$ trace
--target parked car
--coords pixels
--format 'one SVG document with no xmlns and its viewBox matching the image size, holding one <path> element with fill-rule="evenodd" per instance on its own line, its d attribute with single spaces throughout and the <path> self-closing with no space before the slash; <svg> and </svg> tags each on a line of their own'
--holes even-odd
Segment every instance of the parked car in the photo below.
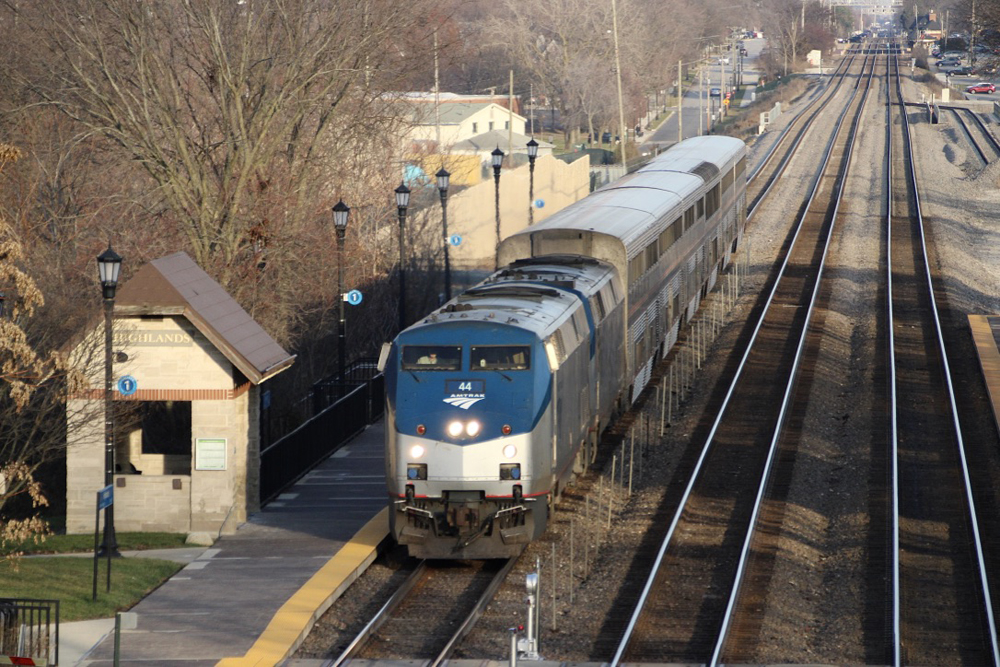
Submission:
<svg viewBox="0 0 1000 667">
<path fill-rule="evenodd" d="M 977 94 L 984 93 L 982 94 L 994 93 L 996 89 L 994 84 L 989 82 L 979 82 L 966 88 L 966 93 Z"/>
<path fill-rule="evenodd" d="M 716 87 L 712 87 L 714 88 L 710 88 L 710 96 L 713 97 L 720 97 L 721 95 L 721 89 Z"/>
<path fill-rule="evenodd" d="M 963 65 L 950 69 L 945 72 L 946 76 L 966 76 L 974 73 L 974 67 L 967 65 Z"/>
</svg>

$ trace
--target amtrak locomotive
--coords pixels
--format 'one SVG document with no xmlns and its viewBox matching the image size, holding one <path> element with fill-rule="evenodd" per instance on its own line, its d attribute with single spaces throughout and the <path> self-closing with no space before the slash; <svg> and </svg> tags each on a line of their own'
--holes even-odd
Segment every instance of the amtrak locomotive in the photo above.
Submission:
<svg viewBox="0 0 1000 667">
<path fill-rule="evenodd" d="M 745 144 L 729 137 L 700 137 L 677 144 L 634 173 L 503 241 L 498 258 L 502 269 L 405 330 L 384 347 L 380 363 L 386 378 L 386 467 L 392 534 L 414 556 L 426 558 L 497 558 L 513 556 L 545 530 L 550 506 L 571 478 L 593 461 L 600 436 L 617 412 L 636 399 L 648 381 L 655 361 L 666 355 L 735 250 L 745 223 Z"/>
</svg>

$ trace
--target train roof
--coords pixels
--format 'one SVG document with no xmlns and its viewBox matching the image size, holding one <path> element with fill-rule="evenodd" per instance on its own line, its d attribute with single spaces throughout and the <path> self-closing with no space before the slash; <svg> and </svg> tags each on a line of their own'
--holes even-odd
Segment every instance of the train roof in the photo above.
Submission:
<svg viewBox="0 0 1000 667">
<path fill-rule="evenodd" d="M 716 178 L 725 166 L 746 152 L 743 140 L 721 136 L 705 136 L 685 140 L 656 157 L 639 170 L 620 179 L 544 220 L 513 235 L 534 234 L 548 230 L 569 230 L 598 232 L 619 239 L 630 251 L 631 256 L 639 238 L 646 234 L 649 227 L 694 196 L 709 182 Z"/>
<path fill-rule="evenodd" d="M 570 316 L 578 302 L 577 296 L 566 290 L 573 290 L 588 296 L 596 292 L 614 273 L 613 266 L 595 259 L 575 256 L 549 256 L 520 260 L 498 271 L 482 282 L 458 296 L 410 328 L 415 329 L 448 322 L 480 322 L 506 325 L 530 331 L 544 340 Z"/>
</svg>

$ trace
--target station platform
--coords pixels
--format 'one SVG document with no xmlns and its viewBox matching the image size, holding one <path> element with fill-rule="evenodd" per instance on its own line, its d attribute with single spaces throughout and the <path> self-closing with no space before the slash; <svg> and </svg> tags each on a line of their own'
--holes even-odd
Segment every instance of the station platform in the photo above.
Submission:
<svg viewBox="0 0 1000 667">
<path fill-rule="evenodd" d="M 1000 433 L 1000 315 L 968 315 L 969 322 L 981 367 L 991 401 L 995 425 Z"/>
<path fill-rule="evenodd" d="M 384 420 L 368 427 L 238 529 L 237 534 L 224 536 L 131 610 L 129 628 L 120 632 L 120 665 L 279 665 L 294 652 L 319 617 L 376 558 L 379 546 L 389 538 L 384 475 Z M 94 624 L 100 633 L 82 656 L 60 655 L 61 665 L 112 665 L 114 660 L 114 638 L 105 625 Z"/>
</svg>

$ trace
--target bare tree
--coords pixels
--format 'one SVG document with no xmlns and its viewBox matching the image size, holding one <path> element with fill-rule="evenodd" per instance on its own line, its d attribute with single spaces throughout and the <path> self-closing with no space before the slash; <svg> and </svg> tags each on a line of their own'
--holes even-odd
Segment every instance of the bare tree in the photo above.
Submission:
<svg viewBox="0 0 1000 667">
<path fill-rule="evenodd" d="M 70 365 L 66 357 L 54 349 L 42 330 L 32 328 L 34 316 L 44 302 L 43 296 L 26 270 L 26 254 L 23 246 L 18 242 L 8 221 L 0 217 L 0 434 L 0 519 L 0 545 L 20 541 L 45 533 L 45 525 L 36 511 L 48 503 L 45 492 L 34 476 L 38 467 L 62 453 L 66 440 L 63 404 L 67 393 L 83 386 L 83 376 Z M 0 170 L 20 157 L 20 152 L 12 146 L 0 144 Z M 22 499 L 20 511 L 13 515 L 7 512 L 12 502 Z"/>
<path fill-rule="evenodd" d="M 802 19 L 803 3 L 799 0 L 768 0 L 763 8 L 763 16 L 769 27 L 769 44 L 783 63 L 783 74 L 787 76 L 790 70 L 794 68 L 803 32 Z"/>
<path fill-rule="evenodd" d="M 301 252 L 330 230 L 323 224 L 336 197 L 362 199 L 374 173 L 397 168 L 399 119 L 386 92 L 400 82 L 428 30 L 415 20 L 423 0 L 405 7 L 395 1 L 210 0 L 156 3 L 128 0 L 41 0 L 21 9 L 18 19 L 32 30 L 40 65 L 21 72 L 22 89 L 31 91 L 37 103 L 57 109 L 77 123 L 73 144 L 127 157 L 133 173 L 121 182 L 136 186 L 135 208 L 157 222 L 157 231 L 177 230 L 184 247 L 280 339 L 286 339 L 306 312 L 284 297 L 296 282 L 288 268 L 302 266 Z M 115 230 L 131 238 L 142 235 L 126 218 Z M 144 247 L 135 243 L 133 257 L 141 260 Z M 315 255 L 319 267 L 330 263 Z"/>
</svg>

